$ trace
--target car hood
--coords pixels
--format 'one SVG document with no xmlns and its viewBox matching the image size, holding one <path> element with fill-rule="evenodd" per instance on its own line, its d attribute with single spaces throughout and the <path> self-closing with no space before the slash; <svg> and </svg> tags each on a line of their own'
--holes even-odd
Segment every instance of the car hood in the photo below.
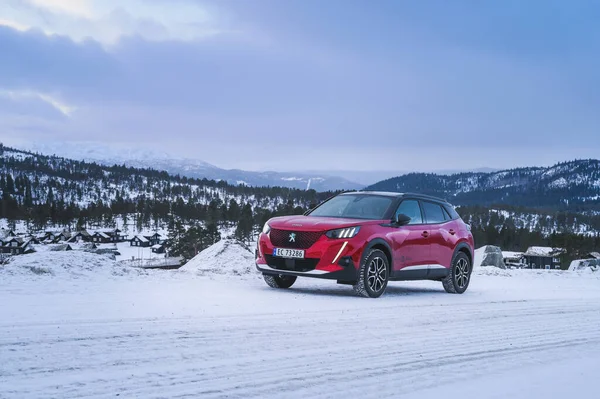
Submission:
<svg viewBox="0 0 600 399">
<path fill-rule="evenodd" d="M 383 221 L 344 218 L 322 217 L 300 216 L 285 216 L 271 219 L 268 223 L 271 228 L 287 230 L 306 231 L 325 231 L 340 228 L 372 224 L 379 224 Z"/>
</svg>

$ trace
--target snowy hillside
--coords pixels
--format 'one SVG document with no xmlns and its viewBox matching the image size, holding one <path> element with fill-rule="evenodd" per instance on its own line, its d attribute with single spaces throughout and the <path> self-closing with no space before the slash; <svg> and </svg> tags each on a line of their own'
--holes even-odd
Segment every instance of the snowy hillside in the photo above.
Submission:
<svg viewBox="0 0 600 399">
<path fill-rule="evenodd" d="M 81 143 L 63 143 L 56 145 L 47 143 L 31 145 L 29 149 L 44 154 L 54 154 L 73 159 L 97 162 L 106 166 L 119 165 L 124 165 L 137 168 L 150 168 L 167 172 L 173 175 L 178 175 L 195 178 L 225 181 L 233 185 L 246 185 L 258 187 L 269 186 L 277 186 L 300 189 L 313 189 L 317 191 L 346 190 L 359 189 L 364 185 L 339 177 L 333 176 L 329 173 L 310 174 L 306 173 L 262 172 L 247 171 L 235 169 L 223 169 L 201 160 L 185 158 L 177 158 L 166 153 L 135 148 L 129 149 L 118 149 L 96 143 L 91 144 Z"/>
<path fill-rule="evenodd" d="M 541 232 L 545 236 L 558 232 L 595 236 L 600 226 L 600 217 L 596 215 L 591 215 L 586 212 L 581 213 L 575 212 L 552 212 L 538 211 L 534 209 L 523 209 L 508 207 L 501 209 L 474 207 L 459 207 L 458 210 L 465 222 L 476 228 L 483 229 L 493 227 L 499 230 L 506 228 L 516 230 L 523 229 L 529 231 Z"/>
<path fill-rule="evenodd" d="M 134 218 L 136 230 L 152 227 L 156 228 L 176 219 L 185 224 L 209 223 L 234 226 L 245 217 L 251 227 L 260 226 L 275 212 L 282 214 L 302 213 L 310 206 L 326 199 L 332 193 L 318 193 L 313 190 L 300 190 L 281 187 L 255 187 L 241 186 L 204 179 L 192 179 L 150 169 L 139 169 L 120 166 L 107 166 L 57 157 L 29 153 L 0 146 L 0 221 L 5 218 L 15 226 L 20 221 L 25 221 L 29 230 L 38 231 L 51 226 L 63 226 L 73 230 L 77 224 L 110 227 L 114 226 L 116 218 Z"/>
<path fill-rule="evenodd" d="M 446 198 L 457 205 L 486 205 L 503 204 L 516 206 L 543 207 L 557 209 L 564 209 L 574 205 L 584 206 L 590 209 L 600 209 L 600 160 L 589 159 L 561 163 L 546 168 L 538 167 L 522 168 L 486 173 L 461 173 L 448 176 L 432 174 L 412 173 L 382 181 L 371 186 L 366 189 L 408 192 L 422 192 Z"/>
<path fill-rule="evenodd" d="M 27 176 L 32 185 L 31 196 L 32 200 L 45 200 L 52 193 L 52 199 L 68 204 L 72 203 L 81 206 L 86 206 L 91 203 L 132 200 L 142 196 L 149 200 L 159 200 L 166 199 L 174 201 L 180 198 L 185 202 L 192 198 L 197 204 L 207 204 L 215 198 L 224 202 L 231 198 L 237 199 L 244 198 L 255 203 L 254 190 L 220 185 L 213 181 L 183 179 L 152 170 L 111 167 L 103 167 L 95 164 L 83 163 L 62 158 L 42 156 L 5 148 L 0 155 L 0 171 L 13 174 L 15 181 L 18 176 Z M 270 197 L 256 204 L 270 206 Z M 16 187 L 16 194 L 26 195 Z"/>
</svg>

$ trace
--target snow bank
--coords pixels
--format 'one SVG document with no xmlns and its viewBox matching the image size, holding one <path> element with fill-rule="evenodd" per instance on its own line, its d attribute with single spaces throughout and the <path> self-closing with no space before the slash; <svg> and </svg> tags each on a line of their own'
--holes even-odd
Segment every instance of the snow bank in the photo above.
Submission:
<svg viewBox="0 0 600 399">
<path fill-rule="evenodd" d="M 594 272 L 600 271 L 600 259 L 581 259 L 572 261 L 568 270 L 571 271 Z"/>
<path fill-rule="evenodd" d="M 228 275 L 251 275 L 256 273 L 254 254 L 248 246 L 237 240 L 233 239 L 223 239 L 201 252 L 181 268 L 184 270 L 203 275 L 213 274 Z"/>
<path fill-rule="evenodd" d="M 141 274 L 142 271 L 133 268 L 119 267 L 111 257 L 106 255 L 101 255 L 80 251 L 69 251 L 63 252 L 46 251 L 12 257 L 6 265 L 0 266 L 0 276 L 5 275 L 20 276 L 53 276 L 65 278 L 91 277 L 102 276 L 114 276 L 130 274 Z"/>
</svg>

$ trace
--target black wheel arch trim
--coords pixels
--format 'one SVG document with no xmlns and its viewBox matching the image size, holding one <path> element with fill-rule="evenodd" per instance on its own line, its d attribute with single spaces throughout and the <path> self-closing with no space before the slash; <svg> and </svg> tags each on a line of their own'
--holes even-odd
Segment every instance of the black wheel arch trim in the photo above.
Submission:
<svg viewBox="0 0 600 399">
<path fill-rule="evenodd" d="M 393 271 L 393 252 L 390 246 L 387 241 L 381 238 L 376 238 L 368 242 L 369 243 L 365 247 L 361 256 L 361 264 L 365 260 L 372 248 L 378 245 L 381 245 L 386 248 L 389 266 L 389 272 Z"/>
<path fill-rule="evenodd" d="M 471 264 L 471 268 L 472 268 L 474 260 L 474 252 L 471 248 L 468 243 L 464 242 L 460 242 L 456 247 L 454 251 L 452 259 L 454 259 L 457 253 L 463 250 L 464 249 L 466 249 L 469 254 L 469 259 Z"/>
</svg>

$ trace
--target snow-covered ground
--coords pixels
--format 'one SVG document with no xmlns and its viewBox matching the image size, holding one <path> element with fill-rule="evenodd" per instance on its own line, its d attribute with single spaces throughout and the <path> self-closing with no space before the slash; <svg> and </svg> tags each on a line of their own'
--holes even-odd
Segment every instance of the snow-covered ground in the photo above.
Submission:
<svg viewBox="0 0 600 399">
<path fill-rule="evenodd" d="M 290 290 L 270 290 L 255 272 L 239 275 L 210 273 L 215 268 L 187 267 L 174 271 L 156 270 L 127 273 L 97 255 L 73 252 L 59 253 L 61 260 L 45 266 L 55 273 L 35 273 L 25 269 L 34 257 L 11 272 L 0 269 L 0 382 L 0 398 L 61 398 L 74 397 L 175 398 L 268 397 L 317 398 L 321 397 L 498 398 L 597 398 L 596 379 L 600 361 L 600 274 L 588 273 L 478 268 L 465 295 L 447 295 L 439 282 L 392 282 L 384 296 L 375 300 L 355 297 L 350 287 L 327 281 L 300 279 Z M 207 261 L 234 254 L 236 246 L 222 244 Z M 77 266 L 86 256 L 95 256 L 96 263 L 84 273 Z"/>
<path fill-rule="evenodd" d="M 131 246 L 129 241 L 124 242 L 116 243 L 117 251 L 121 254 L 116 256 L 117 261 L 136 259 L 146 260 L 149 259 L 161 259 L 165 257 L 165 254 L 157 254 L 153 253 L 151 247 L 139 247 Z"/>
</svg>

